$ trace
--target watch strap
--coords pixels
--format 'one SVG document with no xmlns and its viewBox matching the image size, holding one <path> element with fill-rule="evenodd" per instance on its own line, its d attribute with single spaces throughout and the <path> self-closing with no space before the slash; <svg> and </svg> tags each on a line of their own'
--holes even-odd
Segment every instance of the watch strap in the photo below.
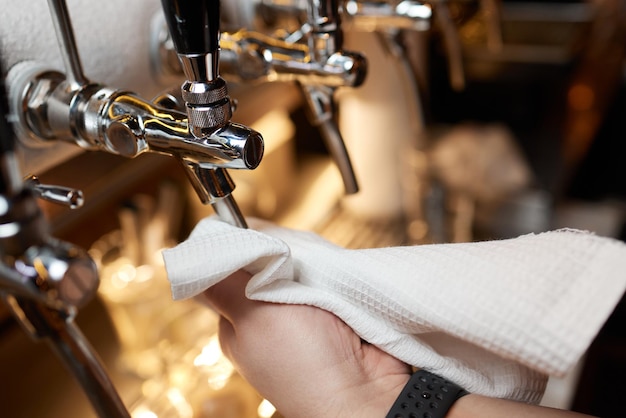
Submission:
<svg viewBox="0 0 626 418">
<path fill-rule="evenodd" d="M 418 370 L 413 374 L 388 413 L 386 418 L 444 418 L 456 400 L 469 393 L 461 387 L 439 376 L 424 370 Z"/>
</svg>

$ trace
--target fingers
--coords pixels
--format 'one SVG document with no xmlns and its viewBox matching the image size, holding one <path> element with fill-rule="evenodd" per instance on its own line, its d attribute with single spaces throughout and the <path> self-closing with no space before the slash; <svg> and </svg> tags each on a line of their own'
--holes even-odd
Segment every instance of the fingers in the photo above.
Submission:
<svg viewBox="0 0 626 418">
<path fill-rule="evenodd" d="M 252 275 L 242 270 L 239 270 L 220 282 L 205 291 L 202 296 L 203 301 L 207 304 L 220 315 L 226 318 L 230 322 L 234 324 L 240 318 L 246 315 L 260 303 L 249 299 L 245 295 L 245 288 Z"/>
</svg>

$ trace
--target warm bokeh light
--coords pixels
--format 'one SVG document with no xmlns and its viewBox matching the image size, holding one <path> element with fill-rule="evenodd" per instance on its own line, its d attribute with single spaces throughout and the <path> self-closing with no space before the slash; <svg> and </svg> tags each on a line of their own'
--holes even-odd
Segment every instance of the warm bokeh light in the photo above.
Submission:
<svg viewBox="0 0 626 418">
<path fill-rule="evenodd" d="M 216 364 L 222 356 L 222 352 L 216 335 L 209 342 L 208 344 L 203 347 L 201 353 L 195 358 L 193 363 L 195 367 L 208 366 L 212 366 Z"/>
<path fill-rule="evenodd" d="M 177 388 L 170 388 L 167 392 L 167 397 L 170 402 L 177 412 L 177 417 L 182 418 L 193 418 L 193 409 L 181 391 Z"/>
<path fill-rule="evenodd" d="M 260 404 L 257 410 L 259 418 L 271 418 L 274 414 L 276 412 L 276 408 L 268 401 L 264 399 Z"/>
<path fill-rule="evenodd" d="M 143 406 L 141 406 L 137 408 L 132 413 L 132 418 L 158 418 L 158 415 L 152 411 Z"/>
</svg>

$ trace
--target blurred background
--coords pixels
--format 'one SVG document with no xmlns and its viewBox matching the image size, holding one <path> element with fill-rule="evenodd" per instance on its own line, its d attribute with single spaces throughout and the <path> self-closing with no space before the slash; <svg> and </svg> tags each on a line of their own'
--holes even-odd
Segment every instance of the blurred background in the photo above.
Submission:
<svg viewBox="0 0 626 418">
<path fill-rule="evenodd" d="M 340 83 L 319 68 L 302 67 L 308 61 L 287 47 L 317 56 L 315 43 L 307 43 L 307 1 L 222 0 L 222 74 L 237 105 L 232 119 L 260 131 L 265 139 L 265 156 L 256 171 L 230 170 L 237 187 L 233 193 L 244 215 L 262 217 L 288 227 L 313 230 L 342 246 L 354 248 L 498 239 L 565 227 L 588 230 L 621 240 L 626 240 L 626 65 L 626 3 L 621 0 L 526 0 L 338 1 L 341 35 L 335 39 L 341 51 L 353 51 L 367 58 L 367 74 L 361 86 Z M 86 204 L 75 210 L 41 201 L 52 235 L 87 249 L 99 268 L 101 282 L 97 297 L 79 312 L 76 321 L 103 360 L 133 417 L 271 417 L 279 414 L 238 376 L 218 349 L 215 316 L 192 301 L 172 302 L 159 251 L 184 239 L 198 221 L 214 211 L 200 203 L 179 163 L 169 156 L 148 152 L 131 159 L 105 152 L 86 150 L 65 141 L 34 141 L 20 130 L 18 155 L 23 175 L 36 174 L 41 181 L 83 190 Z M 155 0 L 94 2 L 67 0 L 84 70 L 89 79 L 152 99 L 185 81 L 164 22 L 160 3 Z M 95 417 L 79 385 L 45 345 L 30 339 L 4 306 L 0 305 L 0 351 L 3 417 Z M 622 301 L 575 370 L 562 379 L 551 379 L 543 404 L 606 417 L 624 417 L 626 410 L 620 396 L 626 389 L 626 309 Z M 60 71 L 64 68 L 48 7 L 44 0 L 2 1 L 0 48 L 11 100 L 16 101 L 21 64 L 31 62 Z M 344 140 L 360 191 L 347 194 L 346 177 L 328 139 L 329 131 Z M 314 106 L 316 99 L 329 106 L 321 111 Z"/>
</svg>

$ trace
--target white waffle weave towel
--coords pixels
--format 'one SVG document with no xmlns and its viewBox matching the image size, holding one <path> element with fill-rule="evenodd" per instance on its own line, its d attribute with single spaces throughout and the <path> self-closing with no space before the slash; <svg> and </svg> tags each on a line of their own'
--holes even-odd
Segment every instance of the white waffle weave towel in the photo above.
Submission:
<svg viewBox="0 0 626 418">
<path fill-rule="evenodd" d="M 186 241 L 163 253 L 174 299 L 193 297 L 240 268 L 254 274 L 246 289 L 248 298 L 271 302 L 313 305 L 334 313 L 354 329 L 363 339 L 413 366 L 427 369 L 461 385 L 471 392 L 534 403 L 541 399 L 548 375 L 561 376 L 573 367 L 585 351 L 622 296 L 626 287 L 626 246 L 619 241 L 576 230 L 563 230 L 522 236 L 508 240 L 355 250 L 341 248 L 310 232 L 292 230 L 254 219 L 250 220 L 251 230 L 238 229 L 211 217 L 200 222 Z"/>
</svg>

